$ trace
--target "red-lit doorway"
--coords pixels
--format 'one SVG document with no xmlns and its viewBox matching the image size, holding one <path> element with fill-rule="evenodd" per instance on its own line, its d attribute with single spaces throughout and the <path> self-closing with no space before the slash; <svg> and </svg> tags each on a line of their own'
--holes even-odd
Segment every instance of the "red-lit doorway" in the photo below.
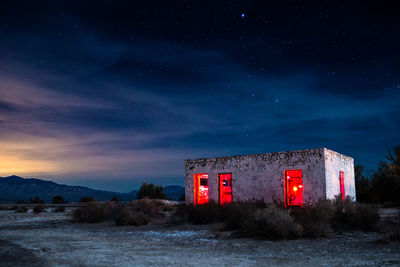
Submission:
<svg viewBox="0 0 400 267">
<path fill-rule="evenodd" d="M 303 206 L 303 192 L 302 175 L 302 171 L 300 170 L 286 170 L 285 172 L 285 176 L 286 198 L 286 205 L 289 206 Z"/>
<path fill-rule="evenodd" d="M 228 204 L 232 202 L 232 175 L 231 173 L 228 173 L 224 174 L 220 174 L 218 175 L 219 179 L 219 201 L 220 205 Z"/>
<path fill-rule="evenodd" d="M 340 191 L 341 197 L 344 202 L 345 199 L 345 191 L 344 176 L 344 172 L 342 171 L 339 172 L 340 184 Z"/>
<path fill-rule="evenodd" d="M 208 174 L 195 174 L 194 177 L 194 196 L 195 194 L 194 200 L 194 204 L 197 205 L 208 203 L 209 199 L 208 177 Z"/>
</svg>

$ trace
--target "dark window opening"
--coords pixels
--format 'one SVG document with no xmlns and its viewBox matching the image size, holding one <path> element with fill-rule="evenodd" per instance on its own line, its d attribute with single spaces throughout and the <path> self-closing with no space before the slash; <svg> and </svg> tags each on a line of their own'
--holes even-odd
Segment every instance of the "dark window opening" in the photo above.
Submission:
<svg viewBox="0 0 400 267">
<path fill-rule="evenodd" d="M 206 178 L 200 178 L 200 185 L 203 186 L 208 186 L 208 179 Z"/>
</svg>

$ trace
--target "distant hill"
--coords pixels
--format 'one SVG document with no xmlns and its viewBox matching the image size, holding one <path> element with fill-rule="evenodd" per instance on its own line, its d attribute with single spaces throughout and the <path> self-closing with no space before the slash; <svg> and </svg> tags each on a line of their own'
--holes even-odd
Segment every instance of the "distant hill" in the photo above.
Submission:
<svg viewBox="0 0 400 267">
<path fill-rule="evenodd" d="M 16 176 L 10 176 L 8 177 L 0 177 L 0 202 L 15 202 L 21 200 L 28 202 L 30 198 L 38 196 L 47 202 L 50 202 L 54 196 L 61 195 L 67 202 L 78 202 L 81 197 L 88 196 L 92 197 L 96 200 L 102 201 L 109 200 L 114 196 L 123 201 L 128 201 L 136 199 L 137 190 L 134 190 L 129 193 L 121 193 L 109 191 L 97 190 L 86 187 L 78 186 L 71 186 L 34 178 L 24 178 Z M 180 186 L 164 186 L 164 190 L 168 198 L 173 199 L 179 199 L 184 192 L 184 188 Z"/>
</svg>

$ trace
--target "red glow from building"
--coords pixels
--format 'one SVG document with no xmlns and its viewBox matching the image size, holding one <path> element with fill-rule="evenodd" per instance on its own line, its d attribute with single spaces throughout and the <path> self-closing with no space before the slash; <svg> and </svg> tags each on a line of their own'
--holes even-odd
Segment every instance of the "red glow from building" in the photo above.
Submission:
<svg viewBox="0 0 400 267">
<path fill-rule="evenodd" d="M 208 174 L 195 174 L 194 177 L 194 196 L 195 194 L 194 203 L 195 205 L 208 203 L 209 199 L 208 177 Z"/>
<path fill-rule="evenodd" d="M 222 205 L 227 204 L 232 202 L 232 174 L 230 173 L 226 173 L 228 174 L 220 174 L 218 175 L 219 179 L 219 201 L 220 205 Z"/>
<path fill-rule="evenodd" d="M 340 182 L 340 191 L 341 197 L 344 202 L 345 199 L 345 191 L 344 176 L 344 172 L 342 171 L 339 172 Z"/>
<path fill-rule="evenodd" d="M 302 171 L 300 170 L 286 170 L 285 172 L 286 204 L 288 206 L 296 205 L 299 206 L 303 206 L 303 196 L 302 175 Z"/>
</svg>

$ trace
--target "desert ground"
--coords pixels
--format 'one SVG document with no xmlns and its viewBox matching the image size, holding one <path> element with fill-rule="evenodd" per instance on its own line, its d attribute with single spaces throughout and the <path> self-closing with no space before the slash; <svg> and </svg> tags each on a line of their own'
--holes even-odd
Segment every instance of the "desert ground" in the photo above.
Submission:
<svg viewBox="0 0 400 267">
<path fill-rule="evenodd" d="M 168 265 L 187 266 L 203 265 L 222 266 L 256 266 L 260 265 L 307 266 L 363 266 L 370 265 L 379 266 L 383 265 L 400 266 L 400 242 L 381 241 L 385 234 L 375 233 L 355 232 L 338 234 L 332 237 L 313 240 L 306 239 L 275 241 L 249 239 L 233 237 L 231 232 L 220 231 L 221 225 L 196 226 L 188 224 L 180 225 L 150 225 L 138 227 L 132 226 L 124 227 L 116 226 L 111 222 L 91 224 L 73 224 L 70 220 L 71 207 L 65 213 L 53 213 L 49 207 L 47 212 L 35 214 L 30 211 L 26 213 L 16 213 L 11 210 L 0 210 L 0 266 L 134 266 Z"/>
</svg>

